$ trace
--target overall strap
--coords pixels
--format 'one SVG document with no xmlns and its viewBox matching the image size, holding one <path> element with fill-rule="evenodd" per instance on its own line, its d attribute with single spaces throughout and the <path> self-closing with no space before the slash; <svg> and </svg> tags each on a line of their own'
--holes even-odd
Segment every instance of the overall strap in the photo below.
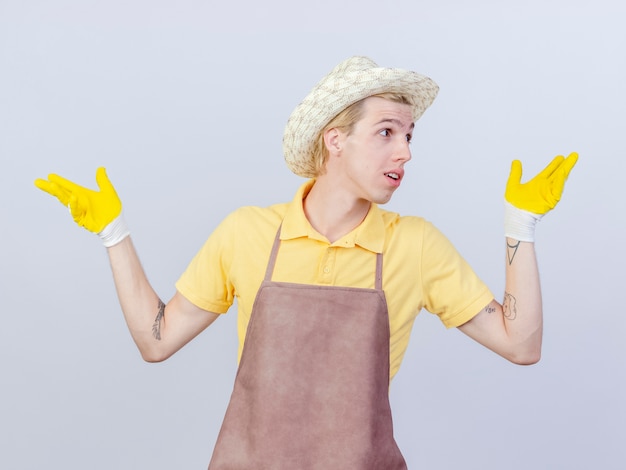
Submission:
<svg viewBox="0 0 626 470">
<path fill-rule="evenodd" d="M 282 222 L 276 233 L 269 259 L 265 274 L 264 281 L 271 281 L 272 276 L 277 256 L 280 243 L 280 237 Z"/>
<path fill-rule="evenodd" d="M 377 290 L 382 290 L 382 277 L 383 261 L 383 257 L 382 253 L 377 253 L 376 256 L 377 257 L 376 262 L 376 266 L 375 289 Z"/>
</svg>

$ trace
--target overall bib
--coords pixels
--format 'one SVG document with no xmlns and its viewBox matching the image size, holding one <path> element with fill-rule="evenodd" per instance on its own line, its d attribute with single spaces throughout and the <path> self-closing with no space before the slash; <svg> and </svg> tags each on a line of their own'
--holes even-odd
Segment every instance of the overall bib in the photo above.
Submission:
<svg viewBox="0 0 626 470">
<path fill-rule="evenodd" d="M 255 300 L 233 391 L 208 470 L 406 470 L 406 464 L 394 439 L 388 393 L 389 381 L 389 324 L 387 306 L 382 286 L 382 254 L 377 254 L 375 289 L 297 284 L 271 281 L 280 242 L 280 227 L 272 249 L 264 280 Z"/>
</svg>

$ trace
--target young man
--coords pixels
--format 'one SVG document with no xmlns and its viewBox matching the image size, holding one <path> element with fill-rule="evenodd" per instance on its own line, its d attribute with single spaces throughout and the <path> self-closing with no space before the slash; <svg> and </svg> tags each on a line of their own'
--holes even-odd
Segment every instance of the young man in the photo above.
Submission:
<svg viewBox="0 0 626 470">
<path fill-rule="evenodd" d="M 108 251 L 121 306 L 132 335 L 145 360 L 162 362 L 226 312 L 237 295 L 240 363 L 234 389 L 209 469 L 402 469 L 407 467 L 394 440 L 388 396 L 389 381 L 399 368 L 416 315 L 424 308 L 438 315 L 446 327 L 456 327 L 485 346 L 517 364 L 532 364 L 540 359 L 542 332 L 542 305 L 533 241 L 535 222 L 556 205 L 577 155 L 558 157 L 530 182 L 521 185 L 521 163 L 514 161 L 505 192 L 506 290 L 502 306 L 437 228 L 418 217 L 404 217 L 378 208 L 389 200 L 403 180 L 414 124 L 434 100 L 439 87 L 430 79 L 410 71 L 379 67 L 368 58 L 354 57 L 344 61 L 319 82 L 289 118 L 283 141 L 286 163 L 296 174 L 309 178 L 291 202 L 266 208 L 248 207 L 235 211 L 214 231 L 176 284 L 177 292 L 166 306 L 152 289 L 142 269 L 121 214 L 121 203 L 103 168 L 97 171 L 98 192 L 88 190 L 55 175 L 35 183 L 69 207 L 76 223 L 101 236 Z"/>
</svg>

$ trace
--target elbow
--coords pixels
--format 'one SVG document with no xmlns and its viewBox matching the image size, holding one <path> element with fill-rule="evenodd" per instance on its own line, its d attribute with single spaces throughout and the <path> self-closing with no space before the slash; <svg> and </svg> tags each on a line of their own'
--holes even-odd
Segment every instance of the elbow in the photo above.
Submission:
<svg viewBox="0 0 626 470">
<path fill-rule="evenodd" d="M 140 353 L 143 360 L 148 363 L 159 363 L 164 361 L 173 355 L 157 348 L 139 348 Z"/>
<path fill-rule="evenodd" d="M 145 354 L 142 353 L 141 356 L 144 361 L 148 363 L 153 363 L 151 364 L 163 362 L 166 358 L 158 356 L 149 355 Z"/>
<path fill-rule="evenodd" d="M 541 357 L 541 348 L 536 349 L 514 353 L 510 355 L 507 359 L 514 364 L 524 366 L 528 366 L 536 364 L 540 361 Z"/>
<path fill-rule="evenodd" d="M 528 356 L 520 358 L 516 358 L 515 360 L 511 360 L 514 364 L 524 366 L 528 366 L 536 364 L 540 361 L 540 355 L 532 356 Z"/>
<path fill-rule="evenodd" d="M 542 330 L 540 329 L 528 337 L 523 341 L 517 342 L 512 346 L 507 357 L 509 361 L 517 365 L 527 366 L 536 364 L 541 360 L 542 346 Z"/>
</svg>

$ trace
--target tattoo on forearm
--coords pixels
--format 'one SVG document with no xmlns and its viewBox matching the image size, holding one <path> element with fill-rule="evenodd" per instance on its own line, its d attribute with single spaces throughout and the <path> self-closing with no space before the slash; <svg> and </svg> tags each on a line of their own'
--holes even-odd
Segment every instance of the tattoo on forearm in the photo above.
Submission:
<svg viewBox="0 0 626 470">
<path fill-rule="evenodd" d="M 519 247 L 521 242 L 517 241 L 516 243 L 512 244 L 507 241 L 507 256 L 509 265 L 511 265 Z"/>
<path fill-rule="evenodd" d="M 152 329 L 152 333 L 156 340 L 161 341 L 161 336 L 160 332 L 161 328 L 161 323 L 164 316 L 165 305 L 159 298 L 158 305 L 158 313 L 153 324 Z"/>
<path fill-rule="evenodd" d="M 491 306 L 492 305 L 487 305 L 489 306 L 485 307 L 484 311 L 489 314 L 494 313 L 496 310 L 496 308 Z"/>
<path fill-rule="evenodd" d="M 509 293 L 505 292 L 505 295 L 503 305 L 503 313 L 505 318 L 509 320 L 514 320 L 517 314 L 516 299 L 514 296 Z"/>
</svg>

